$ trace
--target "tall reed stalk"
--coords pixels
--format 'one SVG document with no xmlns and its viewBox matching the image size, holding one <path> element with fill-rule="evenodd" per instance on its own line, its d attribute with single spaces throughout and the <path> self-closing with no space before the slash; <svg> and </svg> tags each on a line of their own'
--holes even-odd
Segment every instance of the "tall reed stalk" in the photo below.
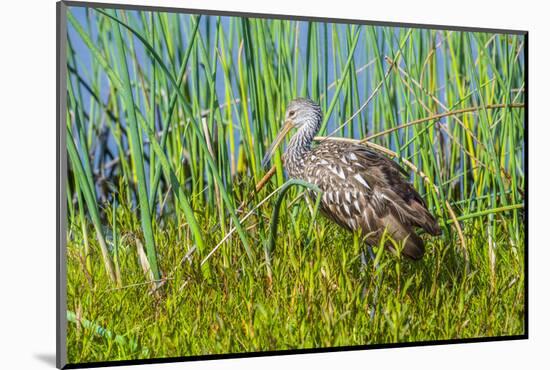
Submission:
<svg viewBox="0 0 550 370">
<path fill-rule="evenodd" d="M 158 254 L 159 233 L 169 220 L 177 220 L 184 249 L 195 248 L 203 259 L 220 240 L 211 234 L 219 230 L 225 235 L 235 230 L 225 241 L 229 246 L 238 241 L 240 252 L 228 247 L 217 250 L 222 261 L 248 265 L 258 263 L 257 249 L 266 223 L 259 216 L 254 225 L 241 222 L 241 213 L 265 196 L 264 189 L 257 194 L 250 190 L 266 175 L 259 162 L 282 122 L 286 102 L 302 94 L 319 101 L 325 112 L 321 134 L 363 140 L 390 150 L 398 162 L 413 164 L 418 171 L 410 177 L 436 215 L 453 226 L 445 230 L 457 249 L 470 248 L 458 222 L 468 220 L 475 228 L 494 234 L 505 215 L 510 245 L 520 245 L 524 192 L 524 36 L 295 21 L 108 10 L 69 9 L 68 148 L 71 170 L 69 200 L 71 210 L 78 208 L 81 221 L 89 217 L 96 232 L 106 270 L 115 282 L 111 252 L 105 243 L 107 228 L 104 211 L 115 197 L 120 207 L 135 209 L 154 279 L 161 279 L 162 256 Z M 274 158 L 276 180 L 264 188 L 269 192 L 286 181 L 279 152 Z M 212 279 L 209 263 L 202 265 L 203 276 Z M 426 185 L 425 178 L 439 190 Z M 300 221 L 304 214 L 292 214 Z"/>
</svg>

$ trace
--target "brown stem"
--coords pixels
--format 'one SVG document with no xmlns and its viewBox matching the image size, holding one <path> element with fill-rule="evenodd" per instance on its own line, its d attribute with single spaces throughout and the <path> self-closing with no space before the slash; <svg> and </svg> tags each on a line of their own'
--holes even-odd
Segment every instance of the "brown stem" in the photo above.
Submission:
<svg viewBox="0 0 550 370">
<path fill-rule="evenodd" d="M 455 110 L 433 115 L 423 118 L 411 121 L 377 133 L 357 141 L 363 144 L 372 139 L 381 136 L 385 135 L 394 131 L 428 121 L 435 120 L 445 117 L 455 115 L 487 109 L 510 108 L 524 108 L 524 103 L 513 103 L 509 104 L 494 104 L 483 106 L 477 106 L 471 107 Z"/>
</svg>

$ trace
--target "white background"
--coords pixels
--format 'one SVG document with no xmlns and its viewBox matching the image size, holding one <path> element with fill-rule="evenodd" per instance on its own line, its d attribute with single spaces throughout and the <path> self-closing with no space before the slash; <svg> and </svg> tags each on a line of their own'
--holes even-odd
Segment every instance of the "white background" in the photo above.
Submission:
<svg viewBox="0 0 550 370">
<path fill-rule="evenodd" d="M 3 1 L 0 13 L 0 239 L 0 367 L 6 369 L 54 368 L 55 362 L 55 106 L 55 0 L 9 0 Z M 230 0 L 176 1 L 126 0 L 135 4 L 331 17 L 387 21 L 529 30 L 529 38 L 529 220 L 530 340 L 519 341 L 455 345 L 227 360 L 142 366 L 138 368 L 177 369 L 205 369 L 214 367 L 223 369 L 292 368 L 341 368 L 353 366 L 390 369 L 400 367 L 410 369 L 549 368 L 549 280 L 550 246 L 545 235 L 548 228 L 546 214 L 548 207 L 548 157 L 550 90 L 550 52 L 549 12 L 542 1 L 479 1 L 462 0 L 446 1 L 402 0 L 368 2 L 347 0 L 321 1 L 278 0 L 274 1 Z"/>
</svg>

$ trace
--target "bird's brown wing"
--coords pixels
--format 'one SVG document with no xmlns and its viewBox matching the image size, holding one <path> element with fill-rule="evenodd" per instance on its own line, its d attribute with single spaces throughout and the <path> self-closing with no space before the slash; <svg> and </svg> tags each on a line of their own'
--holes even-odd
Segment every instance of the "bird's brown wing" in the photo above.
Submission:
<svg viewBox="0 0 550 370">
<path fill-rule="evenodd" d="M 355 153 L 354 157 L 360 158 L 355 163 L 356 171 L 366 178 L 366 182 L 371 182 L 374 186 L 371 199 L 373 207 L 380 216 L 385 215 L 388 210 L 405 226 L 413 226 L 422 228 L 432 235 L 439 235 L 441 231 L 437 222 L 427 209 L 425 202 L 412 185 L 407 181 L 403 175 L 404 170 L 393 161 L 384 156 L 362 146 L 353 145 L 347 153 Z"/>
<path fill-rule="evenodd" d="M 403 175 L 405 171 L 393 161 L 384 156 L 361 145 L 324 142 L 311 152 L 305 165 L 305 180 L 315 184 L 325 193 L 324 205 L 338 223 L 349 223 L 350 219 L 362 213 L 369 215 L 369 220 L 384 219 L 389 211 L 405 227 L 419 227 L 436 236 L 441 232 L 436 220 L 427 209 L 423 199 Z"/>
<path fill-rule="evenodd" d="M 423 255 L 424 249 L 422 240 L 414 232 L 413 227 L 421 227 L 433 234 L 439 234 L 439 226 L 426 208 L 422 199 L 412 185 L 408 183 L 395 163 L 384 156 L 358 145 L 344 145 L 325 142 L 314 149 L 306 158 L 301 176 L 306 181 L 317 185 L 323 192 L 321 205 L 323 213 L 340 225 L 350 230 L 360 230 L 368 239 L 370 243 L 377 243 L 384 230 L 388 230 L 395 241 L 405 241 L 403 253 L 411 258 L 418 259 Z"/>
</svg>

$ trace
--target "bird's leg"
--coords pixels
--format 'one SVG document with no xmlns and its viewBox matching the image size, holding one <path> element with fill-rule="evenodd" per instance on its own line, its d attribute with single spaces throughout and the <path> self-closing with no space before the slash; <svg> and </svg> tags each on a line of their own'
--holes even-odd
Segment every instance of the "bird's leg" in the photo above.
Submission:
<svg viewBox="0 0 550 370">
<path fill-rule="evenodd" d="M 368 249 L 368 251 L 373 262 L 375 270 L 376 270 L 376 285 L 373 300 L 373 307 L 371 311 L 370 315 L 371 321 L 374 317 L 376 308 L 378 301 L 378 296 L 379 290 L 381 283 L 381 279 L 380 268 L 378 264 L 375 259 L 375 255 L 374 254 L 371 246 L 369 244 Z"/>
<path fill-rule="evenodd" d="M 367 245 L 367 249 L 369 254 L 369 256 L 372 260 L 374 264 L 375 261 L 375 256 L 371 245 Z M 378 267 L 376 263 L 376 268 Z"/>
<path fill-rule="evenodd" d="M 368 263 L 366 259 L 364 250 L 361 250 L 361 257 L 360 255 L 361 261 L 361 269 L 363 270 L 367 268 Z"/>
<path fill-rule="evenodd" d="M 361 248 L 360 261 L 361 259 L 361 269 L 360 271 L 363 275 L 363 272 L 366 276 L 367 272 L 367 268 L 368 264 L 367 258 L 365 254 L 364 248 Z M 363 286 L 361 298 L 364 300 L 366 296 L 367 292 L 367 285 L 369 284 L 364 284 Z"/>
<path fill-rule="evenodd" d="M 371 245 L 367 244 L 368 257 L 374 265 L 375 272 L 378 276 L 376 278 L 376 284 L 372 304 L 372 308 L 370 312 L 370 317 L 371 321 L 374 318 L 376 305 L 377 305 L 379 288 L 380 286 L 380 280 L 381 278 L 378 263 L 375 262 L 375 255 Z M 363 249 L 361 252 L 361 258 L 362 270 L 366 270 L 368 262 Z M 365 284 L 362 294 L 364 299 L 366 295 L 367 287 Z"/>
</svg>

